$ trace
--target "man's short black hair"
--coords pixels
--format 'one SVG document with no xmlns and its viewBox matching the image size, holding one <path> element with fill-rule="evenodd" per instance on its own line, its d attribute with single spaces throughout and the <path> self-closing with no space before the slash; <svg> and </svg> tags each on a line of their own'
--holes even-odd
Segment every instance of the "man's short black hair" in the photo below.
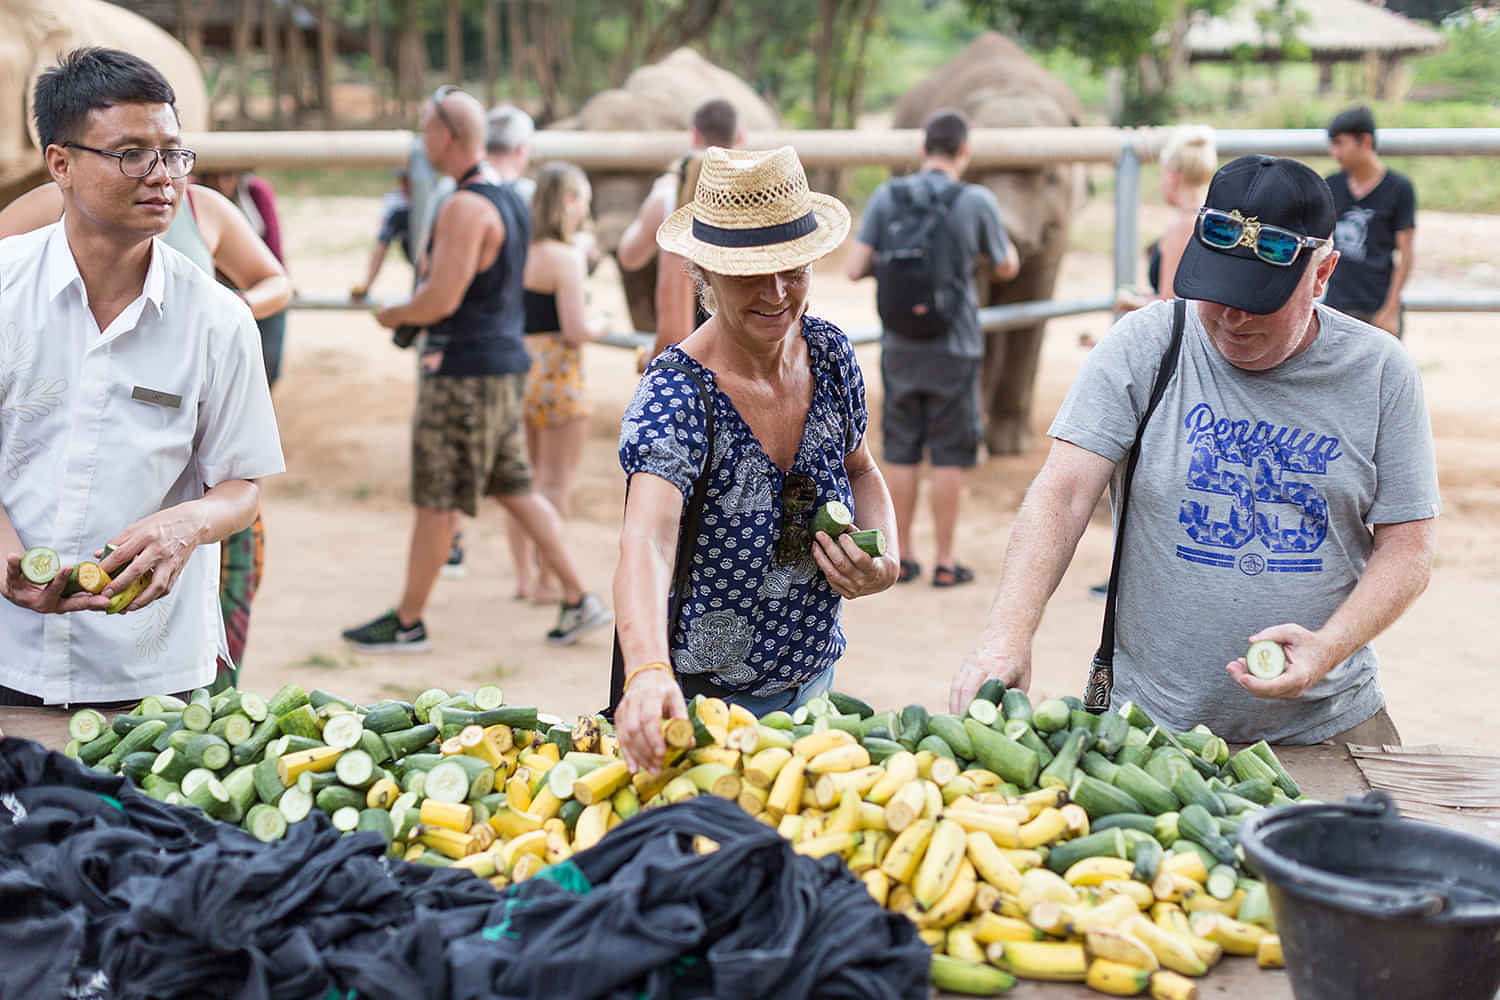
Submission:
<svg viewBox="0 0 1500 1000">
<path fill-rule="evenodd" d="M 37 80 L 34 92 L 34 118 L 42 148 L 79 139 L 83 133 L 86 119 L 91 111 L 128 103 L 165 104 L 175 107 L 175 94 L 172 87 L 156 68 L 141 58 L 121 50 L 98 47 L 83 47 L 64 54 L 57 64 L 44 71 Z"/>
<path fill-rule="evenodd" d="M 1373 149 L 1376 125 L 1372 111 L 1367 106 L 1359 105 L 1340 112 L 1332 120 L 1327 129 L 1329 140 L 1344 134 L 1355 136 L 1356 140 L 1363 135 L 1370 135 Z"/>
<path fill-rule="evenodd" d="M 958 111 L 945 109 L 933 113 L 927 120 L 924 127 L 924 153 L 955 158 L 968 139 L 969 126 L 966 118 Z"/>
<path fill-rule="evenodd" d="M 707 145 L 728 148 L 734 146 L 737 133 L 737 113 L 733 105 L 728 100 L 720 98 L 707 101 L 697 107 L 694 111 L 691 119 L 693 128 L 703 137 Z"/>
</svg>

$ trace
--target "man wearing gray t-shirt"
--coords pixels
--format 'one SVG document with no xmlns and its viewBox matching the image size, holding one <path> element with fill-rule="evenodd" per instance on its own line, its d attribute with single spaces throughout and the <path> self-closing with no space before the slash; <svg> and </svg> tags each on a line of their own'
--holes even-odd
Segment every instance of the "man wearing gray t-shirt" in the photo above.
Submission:
<svg viewBox="0 0 1500 1000">
<path fill-rule="evenodd" d="M 1246 155 L 1217 172 L 1173 285 L 1188 306 L 1181 348 L 1160 402 L 1143 431 L 1124 535 L 1114 653 L 1114 702 L 1130 699 L 1173 730 L 1204 723 L 1229 741 L 1398 743 L 1399 735 L 1384 708 L 1372 640 L 1405 610 L 1427 585 L 1435 548 L 1435 520 L 1440 508 L 1430 423 L 1416 364 L 1393 337 L 1317 303 L 1338 261 L 1329 239 L 1335 220 L 1332 197 L 1319 175 L 1293 160 Z M 1092 353 L 1048 432 L 1056 442 L 1013 527 L 996 604 L 976 650 L 959 668 L 950 691 L 952 705 L 964 706 L 988 676 L 1025 688 L 1031 679 L 1030 648 L 1046 602 L 1060 580 L 1098 498 L 1107 486 L 1117 517 L 1124 464 L 1170 339 L 1174 305 L 1163 302 L 1123 318 Z M 1249 674 L 1243 656 L 1250 642 L 1266 639 L 1283 645 L 1286 672 L 1269 681 Z"/>
</svg>

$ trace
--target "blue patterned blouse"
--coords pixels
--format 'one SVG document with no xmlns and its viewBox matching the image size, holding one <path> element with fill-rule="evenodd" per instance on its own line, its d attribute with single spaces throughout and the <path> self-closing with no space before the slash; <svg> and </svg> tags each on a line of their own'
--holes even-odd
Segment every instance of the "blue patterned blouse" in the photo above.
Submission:
<svg viewBox="0 0 1500 1000">
<path fill-rule="evenodd" d="M 712 469 L 691 576 L 691 592 L 670 639 L 674 669 L 681 674 L 707 674 L 713 684 L 732 692 L 764 697 L 808 682 L 832 666 L 846 647 L 840 623 L 841 600 L 818 568 L 810 552 L 784 566 L 773 559 L 782 524 L 782 489 L 786 474 L 772 462 L 728 396 L 719 389 L 713 373 L 674 345 L 661 356 L 696 372 L 710 391 L 715 409 Z M 816 507 L 835 499 L 855 507 L 844 458 L 863 441 L 868 419 L 863 377 L 848 339 L 838 328 L 820 318 L 804 317 L 802 329 L 814 374 L 814 390 L 797 455 L 789 472 L 808 475 L 816 486 Z M 682 372 L 662 367 L 659 359 L 643 377 L 622 421 L 618 455 L 627 477 L 642 471 L 668 480 L 683 493 L 685 506 L 703 466 L 706 441 L 703 406 L 691 380 Z"/>
</svg>

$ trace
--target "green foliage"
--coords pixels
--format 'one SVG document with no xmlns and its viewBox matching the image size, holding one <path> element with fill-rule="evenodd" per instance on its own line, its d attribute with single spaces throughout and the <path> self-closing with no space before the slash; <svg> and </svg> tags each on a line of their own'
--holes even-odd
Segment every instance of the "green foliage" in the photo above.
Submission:
<svg viewBox="0 0 1500 1000">
<path fill-rule="evenodd" d="M 1456 11 L 1469 6 L 1459 0 L 1387 0 L 1385 8 L 1415 19 L 1437 22 Z"/>
<path fill-rule="evenodd" d="M 1172 0 L 968 0 L 971 11 L 995 28 L 1018 36 L 1034 47 L 1044 50 L 1066 49 L 1088 60 L 1097 67 L 1125 65 L 1150 52 L 1154 35 L 1166 25 L 1173 8 Z"/>
<path fill-rule="evenodd" d="M 1494 21 L 1479 23 L 1470 20 L 1444 29 L 1446 48 L 1416 62 L 1413 69 L 1415 85 L 1422 89 L 1442 96 L 1466 101 L 1489 102 L 1500 100 L 1500 74 L 1495 71 L 1500 62 L 1500 25 Z"/>
</svg>

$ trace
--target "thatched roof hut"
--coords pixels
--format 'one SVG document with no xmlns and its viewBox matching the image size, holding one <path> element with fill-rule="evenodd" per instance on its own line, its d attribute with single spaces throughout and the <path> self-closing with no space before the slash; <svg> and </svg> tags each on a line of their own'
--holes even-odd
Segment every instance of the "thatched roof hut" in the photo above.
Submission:
<svg viewBox="0 0 1500 1000">
<path fill-rule="evenodd" d="M 1295 26 L 1290 33 L 1309 52 L 1309 58 L 1320 66 L 1324 87 L 1331 85 L 1332 67 L 1336 62 L 1369 60 L 1377 66 L 1376 96 L 1384 96 L 1403 59 L 1443 47 L 1443 35 L 1433 28 L 1365 0 L 1296 0 Z M 1246 57 L 1255 62 L 1279 62 L 1284 56 L 1279 30 L 1262 28 L 1262 20 L 1275 24 L 1276 0 L 1240 0 L 1225 16 L 1197 19 L 1187 30 L 1186 43 L 1191 61 L 1228 61 Z"/>
</svg>

